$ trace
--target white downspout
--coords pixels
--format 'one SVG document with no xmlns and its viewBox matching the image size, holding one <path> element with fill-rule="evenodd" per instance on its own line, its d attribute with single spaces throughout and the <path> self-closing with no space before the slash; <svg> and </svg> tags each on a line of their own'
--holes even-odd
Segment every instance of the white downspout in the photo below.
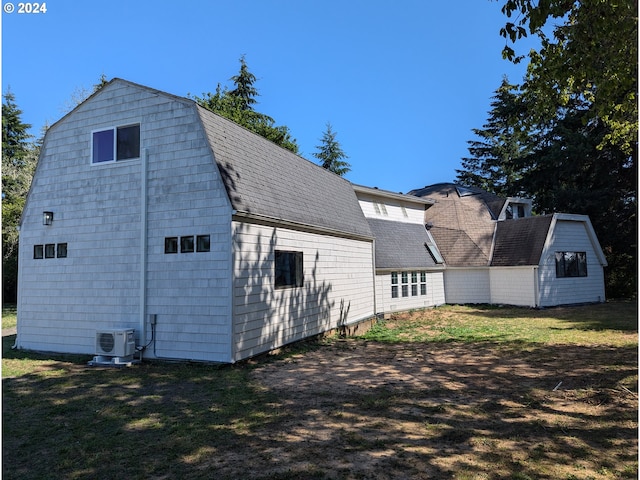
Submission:
<svg viewBox="0 0 640 480">
<path fill-rule="evenodd" d="M 540 307 L 540 300 L 539 277 L 539 266 L 534 266 L 533 268 L 534 282 L 534 308 L 536 308 Z"/>
<path fill-rule="evenodd" d="M 146 324 L 147 278 L 147 181 L 148 159 L 148 150 L 146 147 L 141 158 L 141 189 L 140 212 L 141 210 L 140 231 L 140 296 L 139 300 L 140 304 L 140 331 L 139 342 L 140 346 L 147 344 L 146 331 Z"/>
</svg>

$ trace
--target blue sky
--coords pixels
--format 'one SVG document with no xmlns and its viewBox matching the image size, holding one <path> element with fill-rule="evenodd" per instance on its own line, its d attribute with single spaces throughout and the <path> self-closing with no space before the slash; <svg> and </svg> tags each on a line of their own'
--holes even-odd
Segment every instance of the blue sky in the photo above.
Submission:
<svg viewBox="0 0 640 480">
<path fill-rule="evenodd" d="M 504 75 L 517 84 L 525 73 L 525 65 L 512 65 L 500 57 L 505 40 L 498 33 L 506 18 L 500 13 L 501 0 L 459 0 L 452 2 L 429 0 L 247 0 L 240 2 L 212 0 L 112 0 L 108 1 L 47 0 L 45 13 L 18 14 L 2 11 L 2 93 L 10 87 L 23 114 L 23 121 L 33 125 L 32 134 L 39 135 L 42 125 L 54 123 L 63 115 L 78 92 L 89 91 L 103 73 L 108 79 L 118 77 L 183 96 L 214 92 L 217 84 L 231 85 L 229 78 L 239 71 L 239 58 L 244 54 L 250 70 L 259 78 L 255 86 L 260 93 L 256 109 L 273 117 L 278 125 L 287 125 L 300 146 L 302 156 L 311 160 L 328 122 L 332 125 L 353 169 L 345 176 L 354 183 L 402 192 L 434 183 L 452 181 L 473 135 L 471 130 L 485 124 L 492 96 Z"/>
</svg>

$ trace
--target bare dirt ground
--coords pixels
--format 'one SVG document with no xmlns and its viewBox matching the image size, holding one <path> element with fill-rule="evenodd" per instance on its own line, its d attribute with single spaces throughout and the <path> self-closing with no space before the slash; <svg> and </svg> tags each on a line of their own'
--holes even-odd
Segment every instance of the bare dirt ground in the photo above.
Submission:
<svg viewBox="0 0 640 480">
<path fill-rule="evenodd" d="M 264 471 L 264 478 L 461 479 L 588 479 L 637 477 L 637 394 L 624 385 L 637 373 L 637 350 L 630 348 L 559 346 L 522 350 L 506 350 L 490 344 L 389 344 L 347 339 L 257 366 L 252 375 L 256 383 L 277 393 L 285 418 L 275 428 L 259 432 L 261 457 L 253 456 L 254 472 Z"/>
</svg>

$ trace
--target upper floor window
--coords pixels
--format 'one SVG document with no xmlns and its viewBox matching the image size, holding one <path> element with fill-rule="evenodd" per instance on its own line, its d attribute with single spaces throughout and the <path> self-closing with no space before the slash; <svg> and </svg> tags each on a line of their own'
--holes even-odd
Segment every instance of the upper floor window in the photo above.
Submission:
<svg viewBox="0 0 640 480">
<path fill-rule="evenodd" d="M 587 277 L 587 265 L 586 252 L 555 252 L 556 270 L 556 277 L 560 278 L 567 277 Z"/>
<path fill-rule="evenodd" d="M 92 132 L 92 163 L 97 163 L 110 162 L 131 159 L 140 157 L 140 125 L 138 124 L 101 130 Z"/>
<path fill-rule="evenodd" d="M 388 215 L 388 213 L 386 207 L 384 203 L 376 202 L 374 201 L 373 203 L 376 214 L 381 215 Z"/>
</svg>

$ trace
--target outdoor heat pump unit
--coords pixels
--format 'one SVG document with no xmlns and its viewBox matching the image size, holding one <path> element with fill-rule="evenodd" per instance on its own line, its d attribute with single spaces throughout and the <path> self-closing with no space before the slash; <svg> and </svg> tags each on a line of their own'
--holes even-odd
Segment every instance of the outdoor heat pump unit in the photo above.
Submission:
<svg viewBox="0 0 640 480">
<path fill-rule="evenodd" d="M 120 330 L 102 330 L 96 332 L 96 354 L 101 356 L 122 357 L 126 357 L 134 355 L 135 351 L 135 342 L 134 329 L 122 329 Z"/>
</svg>

